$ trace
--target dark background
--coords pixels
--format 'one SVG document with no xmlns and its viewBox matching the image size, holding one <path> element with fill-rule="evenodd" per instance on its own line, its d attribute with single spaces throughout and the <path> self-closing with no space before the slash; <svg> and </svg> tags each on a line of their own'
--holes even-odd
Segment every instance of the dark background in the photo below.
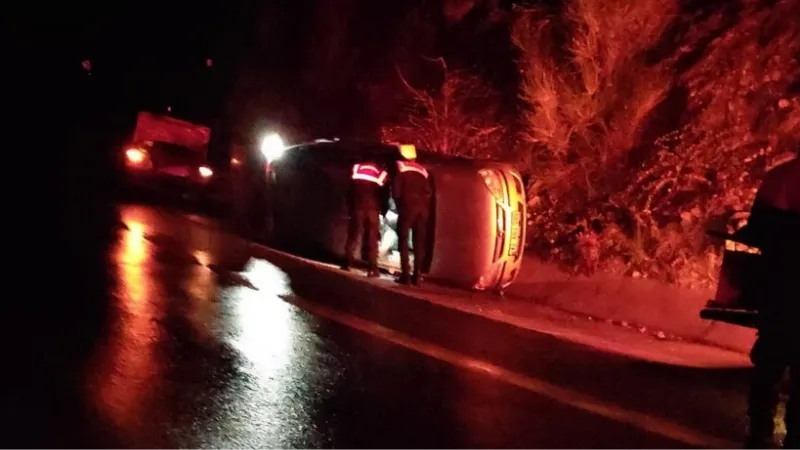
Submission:
<svg viewBox="0 0 800 450">
<path fill-rule="evenodd" d="M 454 21 L 446 15 L 445 0 L 249 0 L 194 2 L 184 1 L 123 0 L 112 2 L 81 1 L 50 4 L 25 4 L 6 8 L 7 27 L 3 27 L 5 109 L 4 159 L 6 171 L 4 195 L 14 276 L 25 281 L 25 300 L 9 301 L 7 318 L 14 322 L 16 313 L 42 308 L 41 301 L 63 309 L 84 303 L 61 301 L 82 283 L 88 285 L 96 274 L 78 267 L 103 265 L 91 247 L 106 245 L 114 219 L 113 203 L 118 185 L 115 158 L 132 131 L 138 110 L 166 113 L 213 127 L 211 156 L 217 163 L 228 161 L 225 152 L 230 142 L 249 143 L 269 129 L 278 131 L 291 140 L 339 136 L 376 137 L 380 125 L 396 118 L 406 100 L 395 69 L 399 67 L 410 81 L 421 87 L 435 86 L 442 76 L 435 65 L 423 58 L 448 55 L 448 65 L 478 70 L 499 87 L 515 86 L 516 73 L 503 14 L 511 9 L 511 1 L 476 0 L 469 14 Z M 52 271 L 59 280 L 52 283 L 37 282 L 36 270 Z M 509 111 L 517 106 L 514 88 L 504 89 Z M 42 255 L 57 255 L 58 264 L 44 263 Z M 49 334 L 47 327 L 39 327 L 38 334 Z M 83 60 L 91 63 L 91 71 L 82 67 Z"/>
<path fill-rule="evenodd" d="M 515 73 L 504 17 L 487 13 L 508 11 L 511 2 L 477 1 L 471 12 L 454 23 L 444 14 L 443 0 L 308 0 L 168 2 L 122 0 L 117 2 L 78 2 L 24 5 L 7 12 L 9 26 L 4 28 L 6 112 L 4 197 L 10 231 L 6 234 L 15 292 L 8 294 L 5 332 L 16 339 L 7 351 L 14 352 L 31 345 L 47 348 L 64 333 L 85 332 L 91 334 L 102 322 L 103 305 L 96 304 L 108 278 L 104 249 L 115 234 L 118 183 L 116 158 L 140 110 L 166 113 L 213 127 L 211 157 L 218 162 L 228 161 L 225 151 L 230 142 L 249 143 L 266 130 L 277 130 L 292 140 L 338 136 L 376 137 L 380 125 L 396 117 L 404 101 L 395 69 L 399 68 L 418 86 L 434 86 L 441 75 L 426 58 L 447 54 L 450 65 L 479 70 L 498 86 L 514 86 Z M 507 88 L 509 110 L 515 108 L 515 91 Z M 89 71 L 81 64 L 86 60 L 92 65 Z"/>
</svg>

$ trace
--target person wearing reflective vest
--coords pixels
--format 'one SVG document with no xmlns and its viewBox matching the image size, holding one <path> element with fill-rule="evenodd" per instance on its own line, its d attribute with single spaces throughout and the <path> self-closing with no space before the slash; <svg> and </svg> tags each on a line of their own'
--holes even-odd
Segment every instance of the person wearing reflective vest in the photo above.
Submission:
<svg viewBox="0 0 800 450">
<path fill-rule="evenodd" d="M 367 251 L 368 277 L 379 277 L 377 264 L 378 256 L 379 228 L 379 218 L 382 207 L 385 189 L 388 177 L 388 173 L 378 163 L 370 162 L 356 163 L 352 168 L 349 201 L 350 218 L 346 248 L 347 254 L 347 259 L 343 269 L 350 270 L 353 265 L 359 237 L 362 239 L 362 246 L 366 246 Z"/>
<path fill-rule="evenodd" d="M 774 437 L 774 420 L 782 378 L 788 369 L 791 380 L 791 396 L 787 403 L 785 421 L 787 433 L 783 448 L 800 448 L 800 146 L 797 146 L 799 156 L 768 171 L 758 191 L 746 226 L 739 232 L 746 242 L 761 249 L 762 268 L 759 272 L 758 324 L 758 336 L 751 352 L 751 360 L 754 366 L 749 398 L 748 415 L 751 421 L 746 448 L 771 448 Z"/>
<path fill-rule="evenodd" d="M 398 281 L 402 284 L 421 284 L 423 268 L 427 255 L 427 234 L 429 223 L 429 214 L 432 191 L 427 169 L 415 161 L 416 156 L 415 151 L 401 152 L 403 159 L 398 160 L 392 188 L 392 196 L 397 207 L 398 215 L 398 222 L 397 229 L 401 262 L 401 275 Z M 414 264 L 414 273 L 410 274 L 409 233 L 413 238 Z"/>
</svg>

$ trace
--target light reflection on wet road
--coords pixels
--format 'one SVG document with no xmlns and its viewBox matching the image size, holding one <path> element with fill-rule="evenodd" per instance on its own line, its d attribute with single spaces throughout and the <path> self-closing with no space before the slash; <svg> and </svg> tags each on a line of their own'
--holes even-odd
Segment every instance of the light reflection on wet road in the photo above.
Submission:
<svg viewBox="0 0 800 450">
<path fill-rule="evenodd" d="M 326 446 L 329 438 L 314 425 L 313 402 L 324 399 L 343 369 L 328 355 L 337 353 L 312 332 L 313 318 L 280 299 L 292 293 L 287 275 L 264 260 L 249 260 L 243 270 L 245 276 L 258 283 L 258 290 L 241 283 L 223 283 L 234 275 L 210 269 L 221 262 L 212 248 L 217 236 L 208 235 L 200 226 L 186 234 L 164 235 L 162 229 L 153 229 L 154 218 L 135 220 L 139 214 L 151 211 L 134 209 L 127 220 L 116 250 L 120 283 L 116 297 L 118 314 L 108 340 L 86 371 L 90 375 L 86 393 L 102 417 L 115 428 L 124 446 L 176 446 L 199 447 L 259 446 L 304 447 Z M 238 244 L 233 239 L 222 244 Z"/>
<path fill-rule="evenodd" d="M 296 286 L 313 286 L 319 280 L 291 278 L 268 260 L 250 258 L 244 242 L 199 223 L 145 207 L 126 206 L 122 210 L 123 223 L 111 250 L 115 279 L 107 323 L 87 362 L 79 365 L 75 375 L 61 374 L 68 380 L 44 393 L 20 390 L 21 414 L 17 414 L 23 446 L 151 447 L 680 447 L 686 445 L 648 433 L 639 428 L 573 408 L 487 376 L 465 370 L 306 312 L 292 302 Z M 364 300 L 380 306 L 381 297 Z M 469 342 L 478 341 L 478 335 L 466 336 Z"/>
</svg>

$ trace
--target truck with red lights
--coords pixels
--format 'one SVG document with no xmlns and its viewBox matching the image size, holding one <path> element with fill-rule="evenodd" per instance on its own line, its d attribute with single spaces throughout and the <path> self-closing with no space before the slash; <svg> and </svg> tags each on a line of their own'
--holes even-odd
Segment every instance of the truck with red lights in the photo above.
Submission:
<svg viewBox="0 0 800 450">
<path fill-rule="evenodd" d="M 160 194 L 176 194 L 202 201 L 209 195 L 213 185 L 214 171 L 209 165 L 207 158 L 210 131 L 208 127 L 167 116 L 140 111 L 132 137 L 122 150 L 121 158 L 123 163 L 126 184 L 135 188 L 158 192 Z"/>
</svg>

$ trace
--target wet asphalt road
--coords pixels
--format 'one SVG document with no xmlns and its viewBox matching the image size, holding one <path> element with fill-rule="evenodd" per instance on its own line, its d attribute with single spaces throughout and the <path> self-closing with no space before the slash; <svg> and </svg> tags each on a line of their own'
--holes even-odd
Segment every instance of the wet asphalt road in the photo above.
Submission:
<svg viewBox="0 0 800 450">
<path fill-rule="evenodd" d="M 51 334 L 42 332 L 27 356 L 33 370 L 7 383 L 2 406 L 3 446 L 52 447 L 566 447 L 679 448 L 694 444 L 674 439 L 682 434 L 675 426 L 714 439 L 739 441 L 746 373 L 739 369 L 705 370 L 663 366 L 625 358 L 418 302 L 412 304 L 399 295 L 340 281 L 342 277 L 257 254 L 242 241 L 220 231 L 211 221 L 139 206 L 123 206 L 104 254 L 108 257 L 92 276 L 95 288 L 64 297 L 72 303 L 55 310 Z M 362 329 L 339 317 L 358 317 L 366 324 Z M 495 368 L 470 371 L 475 360 Z M 402 340 L 382 332 L 386 327 L 404 334 Z M 321 305 L 329 313 L 318 314 L 312 305 Z"/>
</svg>

